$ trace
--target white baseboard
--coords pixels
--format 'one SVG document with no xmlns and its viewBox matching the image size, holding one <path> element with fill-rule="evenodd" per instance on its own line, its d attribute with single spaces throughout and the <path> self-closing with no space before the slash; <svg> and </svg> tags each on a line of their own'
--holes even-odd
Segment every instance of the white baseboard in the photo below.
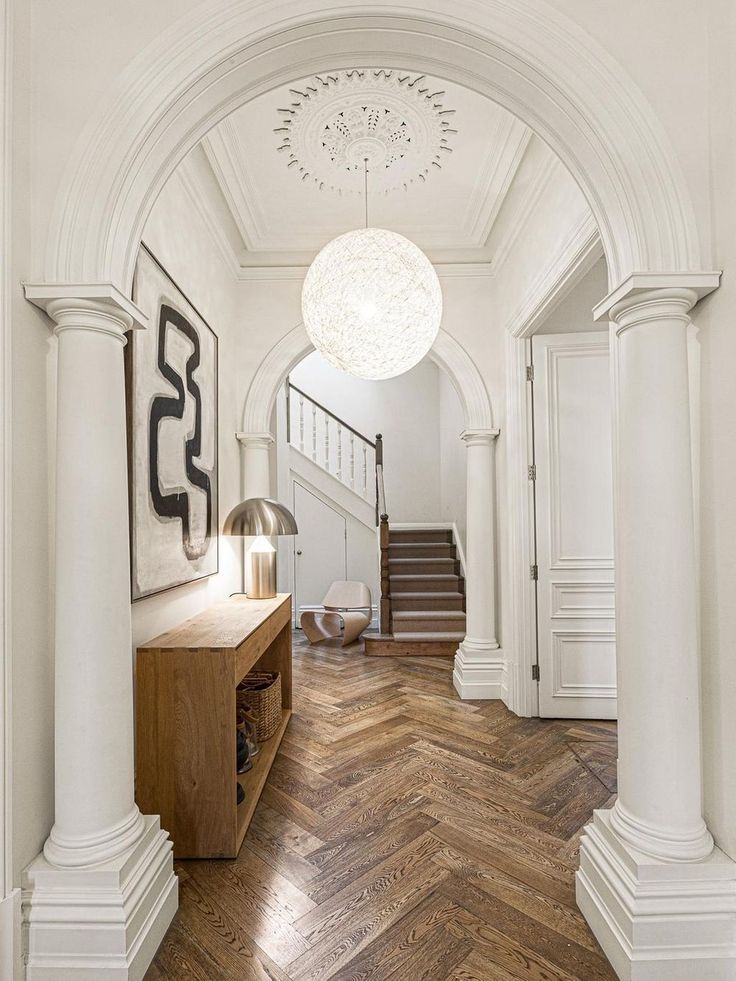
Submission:
<svg viewBox="0 0 736 981">
<path fill-rule="evenodd" d="M 176 911 L 178 903 L 178 881 L 173 872 L 172 845 L 167 833 L 161 830 L 158 816 L 146 816 L 143 836 L 129 852 L 109 862 L 83 869 L 62 869 L 51 866 L 40 854 L 24 872 L 23 904 L 25 945 L 27 953 L 27 981 L 133 981 L 141 981 Z"/>
<path fill-rule="evenodd" d="M 21 889 L 15 889 L 6 897 L 0 901 L 0 981 L 21 981 L 23 974 L 23 966 L 21 936 Z"/>
<path fill-rule="evenodd" d="M 455 657 L 453 676 L 454 687 L 462 699 L 501 699 L 504 687 L 505 667 L 505 660 L 502 650 L 487 643 L 466 638 L 461 644 Z"/>
<path fill-rule="evenodd" d="M 650 858 L 630 848 L 612 830 L 608 811 L 596 811 L 581 840 L 580 863 L 576 887 L 578 905 L 619 977 L 629 981 L 733 981 L 736 977 L 736 863 L 717 849 L 703 862 L 665 862 Z"/>
</svg>

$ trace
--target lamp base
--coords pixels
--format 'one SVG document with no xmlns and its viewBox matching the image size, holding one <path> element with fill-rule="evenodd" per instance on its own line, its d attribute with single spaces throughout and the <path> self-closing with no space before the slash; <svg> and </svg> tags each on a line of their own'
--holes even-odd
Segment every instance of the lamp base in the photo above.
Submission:
<svg viewBox="0 0 736 981">
<path fill-rule="evenodd" d="M 249 580 L 246 593 L 247 597 L 253 599 L 262 599 L 273 598 L 277 595 L 276 582 L 276 551 L 263 552 L 251 550 L 249 554 Z"/>
</svg>

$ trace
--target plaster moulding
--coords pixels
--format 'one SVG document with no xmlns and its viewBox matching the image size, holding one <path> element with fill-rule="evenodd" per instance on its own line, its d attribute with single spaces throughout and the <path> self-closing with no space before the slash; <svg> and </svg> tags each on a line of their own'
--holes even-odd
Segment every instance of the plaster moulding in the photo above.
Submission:
<svg viewBox="0 0 736 981">
<path fill-rule="evenodd" d="M 574 227 L 566 243 L 550 266 L 543 270 L 534 282 L 527 295 L 507 324 L 506 330 L 515 337 L 528 337 L 533 335 L 555 308 L 603 255 L 603 250 L 595 220 L 589 212 Z"/>
<path fill-rule="evenodd" d="M 267 433 L 273 406 L 278 390 L 293 367 L 313 350 L 303 324 L 299 324 L 281 338 L 271 349 L 258 367 L 248 390 L 244 408 L 243 433 Z M 448 374 L 463 407 L 466 429 L 493 430 L 493 416 L 490 398 L 477 366 L 462 346 L 448 333 L 441 328 L 428 356 Z"/>
<path fill-rule="evenodd" d="M 452 141 L 457 132 L 453 124 L 455 110 L 444 105 L 442 83 L 424 76 L 393 68 L 354 68 L 325 72 L 294 84 L 288 91 L 289 104 L 279 109 L 280 121 L 274 131 L 278 139 L 277 149 L 286 159 L 286 166 L 300 180 L 337 193 L 363 195 L 364 162 L 370 172 L 369 192 L 381 193 L 408 188 L 412 183 L 428 181 L 433 170 L 439 170 L 452 152 Z"/>
<path fill-rule="evenodd" d="M 447 78 L 493 99 L 533 128 L 561 158 L 585 192 L 599 225 L 612 281 L 619 282 L 633 269 L 701 269 L 700 246 L 692 203 L 675 154 L 663 127 L 644 97 L 607 51 L 577 25 L 546 3 L 456 0 L 449 8 L 445 0 L 404 0 L 380 8 L 355 0 L 347 0 L 337 15 L 326 10 L 322 0 L 284 0 L 272 3 L 239 0 L 218 8 L 196 8 L 165 31 L 110 82 L 109 94 L 90 118 L 60 176 L 44 257 L 33 257 L 42 281 L 110 281 L 126 293 L 131 283 L 142 228 L 159 191 L 180 160 L 219 122 L 246 100 L 279 85 L 290 85 L 298 65 L 300 77 L 371 61 L 390 65 L 400 59 L 406 69 Z M 56 156 L 51 152 L 44 157 L 45 167 L 56 167 Z"/>
</svg>

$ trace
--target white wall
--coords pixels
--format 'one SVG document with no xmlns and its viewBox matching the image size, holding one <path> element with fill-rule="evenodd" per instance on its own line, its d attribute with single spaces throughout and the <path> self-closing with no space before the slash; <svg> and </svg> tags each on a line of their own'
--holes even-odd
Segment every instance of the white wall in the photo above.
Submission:
<svg viewBox="0 0 736 981">
<path fill-rule="evenodd" d="M 466 551 L 466 445 L 459 436 L 466 427 L 463 411 L 453 385 L 446 373 L 439 371 L 440 472 L 439 476 L 440 492 L 440 515 L 443 521 L 455 522 L 462 550 Z"/>
<path fill-rule="evenodd" d="M 714 211 L 714 266 L 725 271 L 720 289 L 696 306 L 694 314 L 700 348 L 700 461 L 701 625 L 705 803 L 706 819 L 720 847 L 736 859 L 736 766 L 733 759 L 736 740 L 736 392 L 734 377 L 736 355 L 736 147 L 736 7 L 731 0 L 714 0 L 708 5 L 711 63 L 708 75 L 710 109 L 708 116 L 711 136 L 710 162 Z"/>
<path fill-rule="evenodd" d="M 387 507 L 392 522 L 440 520 L 441 514 L 440 491 L 439 428 L 439 369 L 428 357 L 405 375 L 381 381 L 370 381 L 353 377 L 329 365 L 317 352 L 312 352 L 290 373 L 291 381 L 371 440 L 380 431 L 384 438 L 384 467 Z"/>
<path fill-rule="evenodd" d="M 239 430 L 242 413 L 243 396 L 238 357 L 243 330 L 236 286 L 231 273 L 210 238 L 198 214 L 194 212 L 178 177 L 174 174 L 159 197 L 145 228 L 143 239 L 172 277 L 211 326 L 219 340 L 219 401 L 218 410 L 219 432 L 219 522 L 221 526 L 226 515 L 240 500 L 240 448 L 234 434 Z M 133 644 L 137 646 L 231 593 L 241 589 L 240 541 L 221 536 L 219 543 L 219 574 L 139 600 L 132 604 Z"/>
</svg>

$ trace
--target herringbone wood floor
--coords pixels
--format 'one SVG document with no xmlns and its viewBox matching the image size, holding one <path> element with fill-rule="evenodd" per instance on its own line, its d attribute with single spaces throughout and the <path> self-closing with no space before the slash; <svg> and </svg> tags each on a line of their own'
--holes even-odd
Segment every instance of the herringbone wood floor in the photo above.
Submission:
<svg viewBox="0 0 736 981">
<path fill-rule="evenodd" d="M 579 833 L 594 808 L 610 805 L 615 787 L 615 727 L 610 723 L 576 723 L 518 719 L 497 702 L 460 702 L 451 685 L 452 659 L 363 657 L 360 649 L 310 648 L 297 638 L 294 653 L 294 715 L 238 860 L 178 862 L 182 905 L 146 979 L 280 979 L 374 979 L 378 981 L 506 981 L 510 979 L 599 981 L 616 978 L 574 904 L 574 883 Z"/>
</svg>

